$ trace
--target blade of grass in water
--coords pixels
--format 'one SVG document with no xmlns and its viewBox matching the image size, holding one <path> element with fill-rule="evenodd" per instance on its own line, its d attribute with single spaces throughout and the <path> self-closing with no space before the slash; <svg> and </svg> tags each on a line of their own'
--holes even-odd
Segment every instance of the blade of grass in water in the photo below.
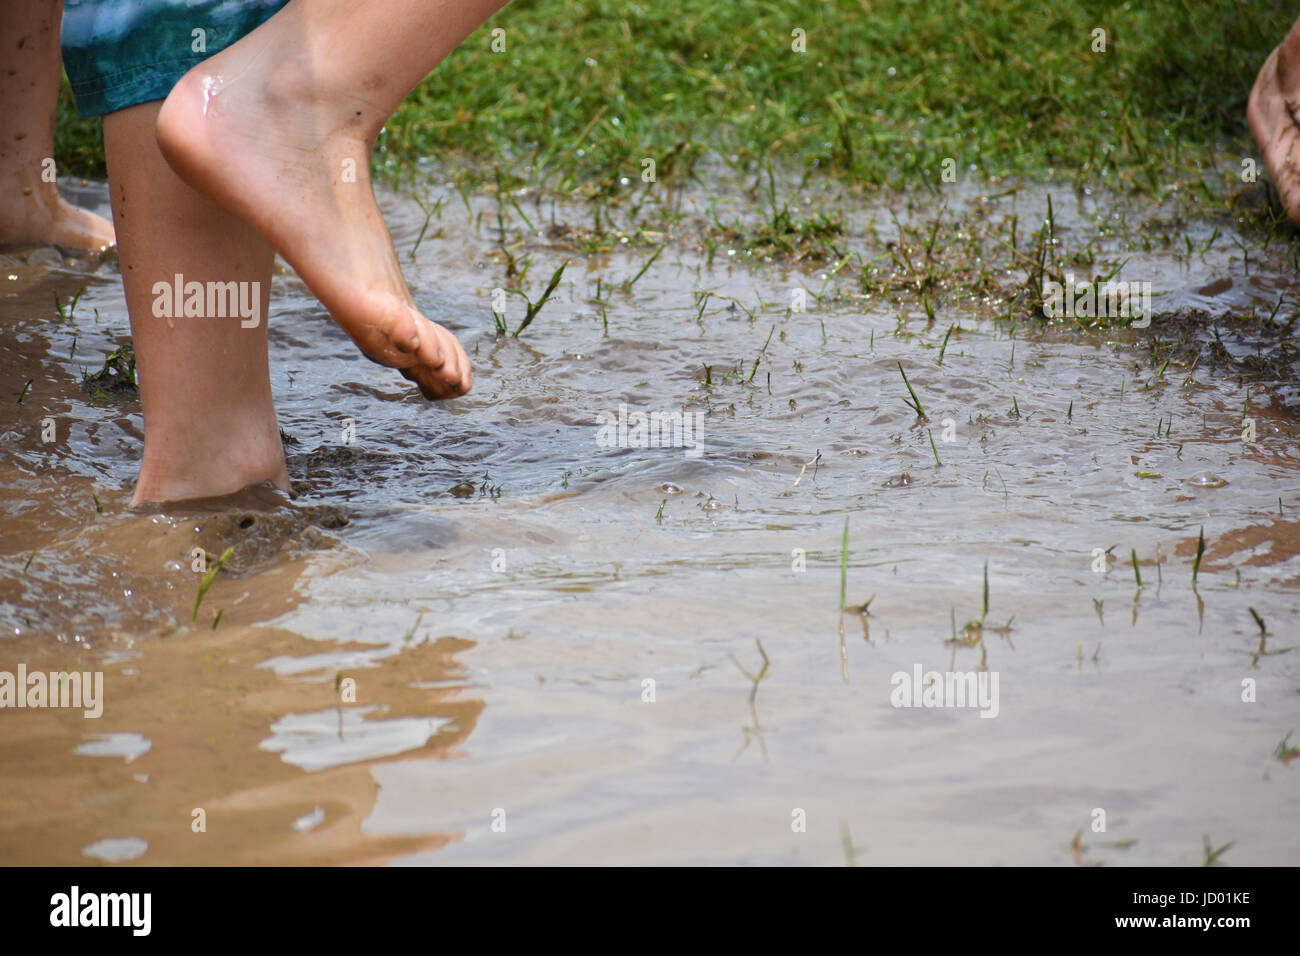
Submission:
<svg viewBox="0 0 1300 956">
<path fill-rule="evenodd" d="M 660 246 L 651 256 L 642 267 L 638 273 L 626 284 L 625 291 L 629 291 L 649 268 L 666 247 L 666 244 Z"/>
<path fill-rule="evenodd" d="M 555 271 L 549 281 L 540 299 L 535 303 L 530 302 L 526 315 L 520 325 L 513 334 L 516 338 L 530 325 L 537 314 L 550 298 L 560 281 L 564 271 L 568 264 L 567 259 Z"/>
<path fill-rule="evenodd" d="M 1261 635 L 1267 634 L 1267 630 L 1264 621 L 1254 607 L 1248 607 L 1248 610 L 1259 629 Z"/>
<path fill-rule="evenodd" d="M 986 560 L 983 570 L 983 612 L 981 622 L 987 619 L 989 606 L 988 564 Z"/>
<path fill-rule="evenodd" d="M 905 384 L 911 397 L 909 402 L 906 398 L 904 403 L 915 410 L 919 418 L 928 420 L 920 401 L 910 383 L 900 361 L 897 364 Z"/>
<path fill-rule="evenodd" d="M 938 356 L 937 364 L 942 365 L 943 360 L 947 345 L 955 326 L 950 325 L 942 343 L 940 352 Z"/>
<path fill-rule="evenodd" d="M 847 608 L 846 599 L 846 583 L 848 548 L 849 519 L 847 516 L 845 519 L 842 543 L 841 576 L 841 609 Z"/>
<path fill-rule="evenodd" d="M 233 556 L 233 547 L 227 547 L 213 566 L 203 576 L 200 582 L 192 614 L 192 623 L 196 623 L 199 608 L 206 594 L 213 582 L 217 574 L 228 560 Z"/>
<path fill-rule="evenodd" d="M 1197 551 L 1194 563 L 1192 578 L 1193 586 L 1195 587 L 1204 550 L 1203 525 L 1198 535 L 1198 540 Z"/>
</svg>

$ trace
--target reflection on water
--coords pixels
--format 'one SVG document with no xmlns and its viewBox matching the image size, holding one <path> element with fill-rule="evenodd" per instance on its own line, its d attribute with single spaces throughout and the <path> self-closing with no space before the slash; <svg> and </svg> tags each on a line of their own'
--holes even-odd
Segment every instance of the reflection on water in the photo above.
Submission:
<svg viewBox="0 0 1300 956">
<path fill-rule="evenodd" d="M 271 321 L 272 379 L 297 499 L 252 492 L 187 513 L 125 514 L 142 438 L 139 408 L 129 397 L 90 403 L 78 380 L 128 333 L 113 263 L 67 262 L 48 251 L 9 254 L 1 313 L 4 381 L 35 383 L 4 423 L 0 668 L 105 670 L 105 713 L 95 724 L 60 710 L 0 712 L 0 861 L 214 862 L 843 862 L 846 832 L 861 863 L 1200 863 L 1202 834 L 1235 842 L 1227 863 L 1288 863 L 1298 848 L 1286 827 L 1291 772 L 1272 752 L 1300 715 L 1294 642 L 1300 585 L 1300 500 L 1291 377 L 1248 376 L 1252 331 L 1223 325 L 1237 373 L 1184 355 L 1171 317 L 1142 333 L 1013 328 L 977 304 L 945 303 L 932 325 L 921 310 L 842 290 L 790 313 L 792 288 L 824 289 L 828 271 L 663 255 L 628 294 L 609 292 L 643 265 L 642 252 L 580 259 L 523 338 L 493 338 L 487 297 L 501 274 L 492 236 L 446 211 L 443 236 L 404 265 L 419 305 L 459 333 L 476 365 L 475 393 L 448 405 L 424 404 L 395 373 L 364 362 L 291 275 L 278 277 Z M 1155 282 L 1156 310 L 1267 311 L 1290 280 L 1233 257 L 1223 242 L 1190 266 L 1156 252 L 1136 252 L 1124 274 Z M 999 673 L 998 718 L 961 708 L 891 706 L 891 677 L 916 669 Z M 615 448 L 600 438 L 598 416 L 623 407 L 672 430 L 671 414 L 703 415 L 703 456 L 652 444 L 633 418 Z M 984 210 L 990 225 L 1042 219 L 1043 191 L 1027 189 Z M 194 547 L 217 555 L 228 545 L 236 554 L 195 613 Z M 425 214 L 393 197 L 386 202 L 399 251 L 415 245 Z M 540 232 L 525 237 L 533 276 L 548 276 L 563 254 Z M 843 216 L 858 236 L 880 211 L 857 205 Z M 908 409 L 900 363 L 930 420 Z M 1082 225 L 1056 199 L 1062 235 Z M 86 286 L 70 319 L 52 310 Z M 41 421 L 54 418 L 59 440 L 40 441 Z M 1201 528 L 1206 549 L 1191 581 Z"/>
<path fill-rule="evenodd" d="M 423 717 L 388 720 L 375 719 L 370 716 L 381 709 L 377 705 L 346 710 L 286 715 L 271 726 L 272 736 L 260 744 L 260 749 L 281 754 L 285 762 L 309 771 L 344 765 L 367 759 L 404 753 L 421 747 L 449 720 Z"/>
<path fill-rule="evenodd" d="M 150 741 L 135 733 L 116 733 L 114 734 L 91 734 L 88 741 L 76 747 L 75 753 L 85 756 L 110 757 L 121 757 L 128 764 L 149 751 L 152 745 Z"/>
</svg>

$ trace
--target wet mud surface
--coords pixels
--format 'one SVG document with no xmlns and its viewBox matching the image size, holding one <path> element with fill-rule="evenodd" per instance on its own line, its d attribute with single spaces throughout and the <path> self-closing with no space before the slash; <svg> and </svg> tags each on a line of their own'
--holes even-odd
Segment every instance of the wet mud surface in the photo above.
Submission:
<svg viewBox="0 0 1300 956">
<path fill-rule="evenodd" d="M 1300 712 L 1300 458 L 1292 319 L 1293 277 L 1285 265 L 1222 240 L 1197 257 L 1110 240 L 1127 254 L 1123 274 L 1156 287 L 1150 328 L 1091 330 L 1008 317 L 999 301 L 937 297 L 933 320 L 894 271 L 863 283 L 823 261 L 756 261 L 672 244 L 628 287 L 657 246 L 641 238 L 588 254 L 561 210 L 525 204 L 534 226 L 501 243 L 489 201 L 466 210 L 454 193 L 432 226 L 414 201 L 387 195 L 383 205 L 418 305 L 459 334 L 475 364 L 475 392 L 450 404 L 428 405 L 396 373 L 365 362 L 292 274 L 277 275 L 270 318 L 272 380 L 295 498 L 264 490 L 147 514 L 127 511 L 144 426 L 131 388 L 95 395 L 83 383 L 130 335 L 115 264 L 42 249 L 0 249 L 0 671 L 103 671 L 103 717 L 56 709 L 0 709 L 0 861 L 35 863 L 844 863 L 849 842 L 861 864 L 1200 864 L 1204 839 L 1235 842 L 1224 863 L 1283 864 L 1297 857 L 1298 767 L 1274 756 Z M 919 668 L 999 674 L 997 712 L 892 706 L 892 676 Z M 492 294 L 511 258 L 532 257 L 523 290 L 533 297 L 564 258 L 572 259 L 554 296 L 520 337 L 493 335 Z M 599 421 L 628 411 L 704 416 L 695 447 L 605 447 Z M 908 210 L 846 204 L 841 249 L 907 247 Z M 1045 190 L 1030 187 L 956 208 L 989 231 L 1043 220 Z M 1055 195 L 1059 235 L 1069 243 L 1105 217 L 1139 219 L 1132 209 Z M 197 609 L 196 548 L 208 567 L 233 550 Z M 688 225 L 722 197 L 685 194 L 675 198 Z M 1197 246 L 1220 224 L 1183 224 Z M 909 408 L 900 365 L 928 418 Z M 510 296 L 506 316 L 513 329 L 524 303 Z M 809 290 L 806 312 L 789 308 L 798 288 Z"/>
</svg>

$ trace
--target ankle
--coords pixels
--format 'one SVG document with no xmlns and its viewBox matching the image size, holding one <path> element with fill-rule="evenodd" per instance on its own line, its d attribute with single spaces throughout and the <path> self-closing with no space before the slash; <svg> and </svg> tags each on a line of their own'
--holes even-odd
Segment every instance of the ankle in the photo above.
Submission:
<svg viewBox="0 0 1300 956">
<path fill-rule="evenodd" d="M 15 221 L 21 219 L 30 219 L 35 212 L 52 214 L 59 204 L 60 196 L 56 184 L 42 181 L 38 174 L 29 175 L 23 168 L 0 178 L 0 195 L 8 196 L 8 201 L 0 205 L 0 222 Z"/>
<path fill-rule="evenodd" d="M 231 494 L 253 485 L 269 482 L 285 490 L 289 487 L 286 466 L 278 429 L 272 411 L 270 421 L 208 421 L 200 432 L 178 423 L 146 423 L 146 440 L 133 503 L 171 501 Z"/>
<path fill-rule="evenodd" d="M 180 463 L 146 455 L 143 460 L 131 504 L 159 503 L 216 497 L 235 493 L 251 486 L 269 483 L 287 492 L 289 488 L 288 476 L 282 455 L 277 464 L 269 461 L 260 464 L 230 460 Z"/>
<path fill-rule="evenodd" d="M 372 146 L 388 116 L 357 96 L 354 90 L 337 88 L 337 79 L 331 70 L 320 70 L 308 51 L 296 50 L 273 63 L 263 79 L 260 94 L 267 109 L 274 115 L 300 116 L 311 115 L 314 126 L 313 132 L 321 143 L 334 142 Z"/>
</svg>

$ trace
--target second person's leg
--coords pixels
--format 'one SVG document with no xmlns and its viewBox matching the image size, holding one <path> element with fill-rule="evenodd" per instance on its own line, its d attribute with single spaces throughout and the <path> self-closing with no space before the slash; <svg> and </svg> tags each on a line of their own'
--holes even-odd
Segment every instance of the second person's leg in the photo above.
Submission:
<svg viewBox="0 0 1300 956">
<path fill-rule="evenodd" d="M 73 206 L 60 197 L 53 165 L 55 115 L 61 71 L 59 33 L 62 4 L 56 0 L 1 0 L 0 11 L 0 123 L 0 242 L 46 242 L 99 251 L 114 243 L 112 226 L 99 216 Z"/>
</svg>

